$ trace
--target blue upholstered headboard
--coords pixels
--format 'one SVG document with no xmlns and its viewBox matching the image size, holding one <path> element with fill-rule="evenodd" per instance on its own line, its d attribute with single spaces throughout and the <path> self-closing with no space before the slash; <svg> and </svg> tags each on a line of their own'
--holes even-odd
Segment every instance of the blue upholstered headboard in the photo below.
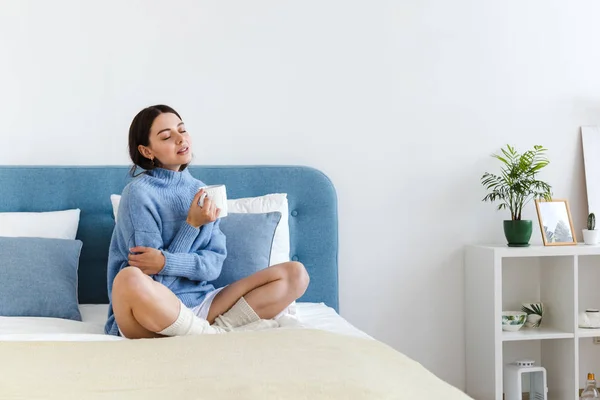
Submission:
<svg viewBox="0 0 600 400">
<path fill-rule="evenodd" d="M 78 292 L 80 304 L 102 304 L 108 302 L 106 272 L 108 248 L 114 224 L 110 195 L 119 194 L 131 178 L 128 174 L 129 168 L 125 166 L 0 166 L 0 212 L 26 212 L 53 211 L 77 208 L 82 209 L 77 237 L 84 242 L 80 259 Z M 307 292 L 299 301 L 322 302 L 338 310 L 338 235 L 337 200 L 335 190 L 330 180 L 321 172 L 313 168 L 300 166 L 190 166 L 190 173 L 207 184 L 226 184 L 229 198 L 253 197 L 270 193 L 288 193 L 291 252 L 290 257 L 303 263 L 307 269 L 311 278 Z"/>
</svg>

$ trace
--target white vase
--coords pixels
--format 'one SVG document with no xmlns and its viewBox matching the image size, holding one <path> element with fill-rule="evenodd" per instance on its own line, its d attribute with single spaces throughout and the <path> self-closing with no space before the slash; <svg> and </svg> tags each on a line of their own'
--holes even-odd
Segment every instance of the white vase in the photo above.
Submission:
<svg viewBox="0 0 600 400">
<path fill-rule="evenodd" d="M 528 314 L 526 319 L 525 326 L 529 328 L 538 328 L 541 324 L 544 313 L 544 304 L 541 302 L 534 302 L 530 303 L 522 303 L 522 310 Z"/>
<path fill-rule="evenodd" d="M 586 309 L 586 312 L 580 312 L 578 318 L 578 326 L 582 328 L 600 328 L 600 310 L 596 309 Z"/>
<path fill-rule="evenodd" d="M 526 327 L 531 327 L 529 328 L 535 327 L 539 327 L 541 322 L 542 316 L 537 314 L 530 314 L 527 316 L 527 320 L 525 324 Z"/>
<path fill-rule="evenodd" d="M 600 241 L 600 229 L 596 230 L 596 229 L 592 230 L 584 229 L 582 230 L 583 234 L 584 242 L 587 245 L 594 245 L 599 243 Z"/>
</svg>

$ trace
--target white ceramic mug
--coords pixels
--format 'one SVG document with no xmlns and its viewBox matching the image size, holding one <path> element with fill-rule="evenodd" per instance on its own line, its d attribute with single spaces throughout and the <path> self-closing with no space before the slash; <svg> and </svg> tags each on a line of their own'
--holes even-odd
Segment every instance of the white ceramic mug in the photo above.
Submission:
<svg viewBox="0 0 600 400">
<path fill-rule="evenodd" d="M 227 216 L 228 212 L 227 207 L 227 201 L 226 186 L 222 184 L 217 185 L 213 185 L 205 186 L 198 189 L 204 189 L 204 193 L 201 197 L 199 201 L 200 208 L 204 205 L 204 199 L 207 197 L 211 199 L 215 204 L 216 207 L 220 209 L 219 218 Z"/>
</svg>

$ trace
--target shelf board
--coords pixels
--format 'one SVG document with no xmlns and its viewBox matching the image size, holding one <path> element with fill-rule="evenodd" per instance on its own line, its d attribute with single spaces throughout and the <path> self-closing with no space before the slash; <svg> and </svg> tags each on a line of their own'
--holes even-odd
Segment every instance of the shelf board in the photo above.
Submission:
<svg viewBox="0 0 600 400">
<path fill-rule="evenodd" d="M 583 337 L 587 338 L 592 337 L 600 337 L 600 328 L 592 329 L 578 328 L 577 333 L 578 337 Z"/>
<path fill-rule="evenodd" d="M 579 243 L 574 245 L 552 246 L 546 246 L 538 244 L 532 244 L 528 247 L 508 247 L 507 245 L 497 244 L 492 244 L 488 245 L 484 244 L 474 245 L 468 245 L 471 247 L 482 248 L 490 250 L 500 257 L 523 257 L 558 256 L 573 256 L 578 255 L 583 256 L 588 255 L 592 256 L 596 255 L 600 255 L 600 245 L 586 245 L 582 243 Z"/>
<path fill-rule="evenodd" d="M 558 339 L 573 338 L 575 337 L 574 333 L 570 333 L 551 328 L 546 327 L 536 328 L 528 328 L 522 327 L 519 331 L 513 332 L 506 331 L 502 331 L 502 341 L 520 341 L 531 340 L 554 339 Z M 598 333 L 600 334 L 600 329 Z"/>
</svg>

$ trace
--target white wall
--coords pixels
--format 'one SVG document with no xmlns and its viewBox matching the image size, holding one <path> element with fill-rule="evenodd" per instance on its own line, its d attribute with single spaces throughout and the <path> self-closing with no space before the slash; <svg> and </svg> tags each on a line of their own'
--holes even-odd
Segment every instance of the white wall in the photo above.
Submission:
<svg viewBox="0 0 600 400">
<path fill-rule="evenodd" d="M 129 121 L 140 108 L 155 103 L 168 103 L 180 111 L 196 141 L 196 164 L 304 164 L 319 168 L 330 176 L 338 188 L 340 215 L 340 272 L 341 312 L 351 323 L 416 359 L 444 379 L 462 388 L 464 383 L 463 296 L 462 246 L 468 242 L 503 241 L 501 222 L 506 214 L 495 212 L 495 205 L 480 203 L 485 193 L 478 179 L 485 170 L 498 170 L 498 164 L 488 155 L 510 142 L 521 150 L 540 143 L 548 147 L 552 163 L 540 176 L 553 184 L 555 196 L 569 198 L 578 231 L 583 225 L 586 211 L 580 125 L 600 124 L 600 3 L 593 1 L 372 1 L 236 1 L 232 2 L 158 1 L 107 1 L 101 2 L 0 0 L 0 164 L 127 164 L 126 140 Z M 530 205 L 525 217 L 536 217 Z M 537 230 L 532 241 L 541 241 Z"/>
</svg>

